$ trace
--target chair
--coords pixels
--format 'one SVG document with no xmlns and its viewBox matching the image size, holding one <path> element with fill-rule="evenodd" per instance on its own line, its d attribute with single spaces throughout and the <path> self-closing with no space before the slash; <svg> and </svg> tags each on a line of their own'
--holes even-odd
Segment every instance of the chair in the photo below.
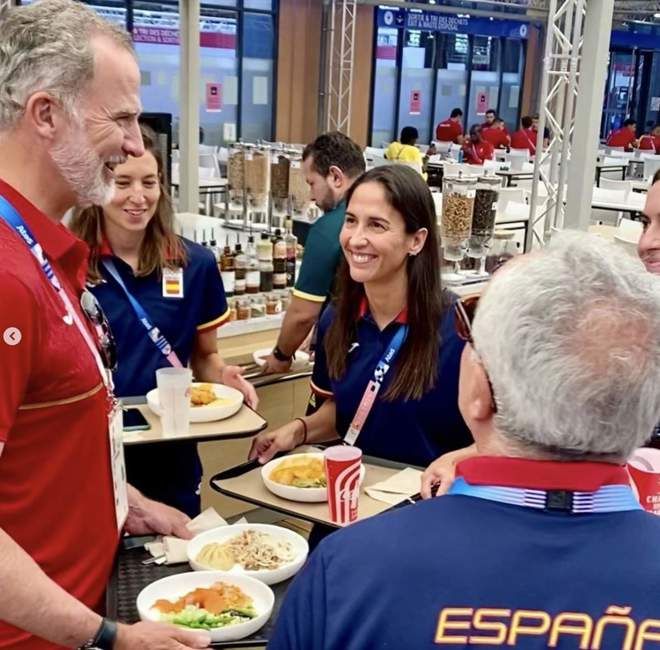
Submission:
<svg viewBox="0 0 660 650">
<path fill-rule="evenodd" d="M 619 191 L 625 191 L 626 196 L 633 191 L 633 182 L 628 180 L 618 180 L 606 178 L 601 178 L 600 184 L 600 188 Z"/>
<path fill-rule="evenodd" d="M 525 157 L 528 161 L 531 155 L 530 152 L 527 148 L 515 148 L 511 147 L 509 151 L 510 154 Z"/>
<path fill-rule="evenodd" d="M 210 169 L 213 173 L 209 176 L 205 176 L 205 178 L 220 178 L 220 172 L 218 160 L 216 153 L 200 153 L 198 160 L 199 160 L 198 165 L 200 169 Z"/>
<path fill-rule="evenodd" d="M 451 151 L 453 142 L 441 141 L 434 141 L 435 146 L 437 154 L 447 154 Z"/>
<path fill-rule="evenodd" d="M 643 226 L 641 222 L 628 219 L 622 219 L 619 224 L 614 235 L 614 242 L 626 250 L 632 255 L 637 257 L 637 245 L 643 231 Z"/>
<path fill-rule="evenodd" d="M 644 178 L 650 181 L 654 175 L 660 168 L 660 156 L 656 155 L 651 155 L 647 156 L 644 156 L 644 169 L 643 174 Z"/>
<path fill-rule="evenodd" d="M 593 207 L 593 203 L 608 204 L 608 203 L 617 204 L 625 203 L 627 195 L 626 189 L 609 189 L 602 187 L 593 187 L 592 200 L 591 219 L 591 223 L 613 225 L 617 226 L 620 222 L 623 216 L 623 212 L 599 207 Z"/>
<path fill-rule="evenodd" d="M 524 204 L 529 202 L 529 192 L 523 188 L 517 187 L 511 187 L 507 188 L 502 188 L 499 190 L 497 212 L 505 210 L 507 204 L 511 202 Z"/>
<path fill-rule="evenodd" d="M 198 146 L 198 150 L 200 154 L 208 154 L 217 155 L 218 148 L 217 146 L 200 144 Z"/>
</svg>

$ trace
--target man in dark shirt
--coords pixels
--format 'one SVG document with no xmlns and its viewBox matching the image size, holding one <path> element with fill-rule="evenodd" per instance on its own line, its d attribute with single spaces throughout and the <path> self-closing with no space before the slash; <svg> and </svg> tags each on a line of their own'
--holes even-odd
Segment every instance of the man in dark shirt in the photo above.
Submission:
<svg viewBox="0 0 660 650">
<path fill-rule="evenodd" d="M 660 418 L 660 279 L 644 272 L 626 252 L 591 235 L 575 234 L 556 237 L 548 248 L 509 264 L 495 276 L 473 316 L 472 302 L 457 310 L 459 332 L 467 339 L 461 366 L 459 406 L 475 440 L 479 455 L 461 463 L 449 494 L 351 525 L 323 540 L 287 594 L 269 648 L 273 650 L 361 650 L 365 648 L 427 649 L 502 646 L 539 650 L 549 647 L 621 648 L 650 647 L 643 641 L 660 639 L 660 570 L 657 559 L 660 518 L 641 510 L 622 465 Z"/>
</svg>

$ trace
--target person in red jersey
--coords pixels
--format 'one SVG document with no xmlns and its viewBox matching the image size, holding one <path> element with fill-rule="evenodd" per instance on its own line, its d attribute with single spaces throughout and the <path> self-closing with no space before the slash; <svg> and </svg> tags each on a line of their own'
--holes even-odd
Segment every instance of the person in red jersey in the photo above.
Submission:
<svg viewBox="0 0 660 650">
<path fill-rule="evenodd" d="M 530 155 L 534 155 L 536 151 L 536 141 L 537 133 L 533 128 L 533 119 L 529 116 L 524 116 L 521 120 L 521 129 L 514 132 L 511 136 L 511 143 L 510 145 L 512 149 L 528 149 Z"/>
<path fill-rule="evenodd" d="M 505 149 L 511 145 L 511 139 L 506 129 L 504 121 L 498 117 L 494 121 L 492 127 L 482 127 L 482 138 L 493 145 L 495 149 Z"/>
<path fill-rule="evenodd" d="M 138 126 L 140 75 L 130 35 L 98 17 L 93 10 L 73 0 L 47 0 L 3 12 L 0 27 L 0 316 L 0 647 L 16 650 L 46 650 L 63 647 L 98 648 L 109 650 L 206 647 L 208 636 L 157 623 L 117 624 L 100 615 L 121 532 L 142 534 L 154 532 L 187 536 L 185 514 L 146 498 L 126 484 L 123 463 L 120 410 L 114 400 L 109 369 L 114 366 L 112 338 L 100 308 L 85 285 L 89 249 L 59 222 L 73 205 L 105 204 L 114 192 L 113 167 L 131 155 L 141 156 L 144 150 Z"/>
<path fill-rule="evenodd" d="M 451 112 L 450 117 L 438 124 L 436 128 L 436 140 L 443 142 L 453 142 L 457 144 L 462 144 L 464 139 L 463 134 L 462 120 L 463 112 L 460 108 L 454 108 Z"/>
<path fill-rule="evenodd" d="M 481 126 L 483 128 L 488 128 L 493 127 L 497 116 L 495 109 L 489 108 L 485 114 L 485 119 Z"/>
<path fill-rule="evenodd" d="M 477 165 L 483 165 L 484 160 L 494 160 L 494 147 L 491 143 L 484 140 L 482 136 L 482 127 L 479 125 L 474 125 L 470 128 L 469 139 L 463 145 L 464 162 Z"/>
<path fill-rule="evenodd" d="M 639 143 L 636 137 L 636 120 L 629 118 L 624 121 L 623 126 L 619 129 L 612 131 L 607 138 L 606 145 L 612 147 L 623 147 L 625 151 L 632 151 L 632 149 L 637 147 Z"/>
<path fill-rule="evenodd" d="M 660 154 L 660 124 L 654 126 L 650 133 L 642 135 L 639 140 L 639 150 L 651 153 Z"/>
</svg>

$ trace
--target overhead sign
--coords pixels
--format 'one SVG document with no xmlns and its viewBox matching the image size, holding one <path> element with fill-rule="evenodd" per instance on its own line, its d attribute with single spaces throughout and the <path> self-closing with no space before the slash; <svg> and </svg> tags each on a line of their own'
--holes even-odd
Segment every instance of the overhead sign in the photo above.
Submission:
<svg viewBox="0 0 660 650">
<path fill-rule="evenodd" d="M 380 7 L 377 14 L 377 23 L 379 27 L 428 31 L 447 33 L 462 33 L 492 36 L 501 36 L 517 39 L 528 39 L 530 24 L 512 20 L 493 19 L 463 15 L 447 14 L 414 9 L 392 8 L 386 8 Z"/>
</svg>

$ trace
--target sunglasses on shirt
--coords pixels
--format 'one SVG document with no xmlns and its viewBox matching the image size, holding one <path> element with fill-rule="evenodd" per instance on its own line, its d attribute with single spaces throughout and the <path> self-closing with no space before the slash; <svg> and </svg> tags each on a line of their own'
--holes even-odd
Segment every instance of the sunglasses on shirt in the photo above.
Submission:
<svg viewBox="0 0 660 650">
<path fill-rule="evenodd" d="M 455 328 L 458 336 L 464 341 L 468 343 L 476 350 L 473 339 L 472 330 L 472 325 L 479 299 L 477 295 L 461 300 L 457 300 L 454 305 L 455 323 Z M 493 412 L 497 412 L 497 406 L 492 383 L 484 366 L 484 370 L 491 395 L 491 401 Z"/>
<path fill-rule="evenodd" d="M 89 322 L 93 325 L 97 336 L 98 348 L 100 354 L 105 368 L 111 371 L 115 371 L 117 364 L 117 346 L 108 321 L 97 299 L 91 291 L 85 289 L 81 295 L 80 304 L 82 310 Z"/>
</svg>

